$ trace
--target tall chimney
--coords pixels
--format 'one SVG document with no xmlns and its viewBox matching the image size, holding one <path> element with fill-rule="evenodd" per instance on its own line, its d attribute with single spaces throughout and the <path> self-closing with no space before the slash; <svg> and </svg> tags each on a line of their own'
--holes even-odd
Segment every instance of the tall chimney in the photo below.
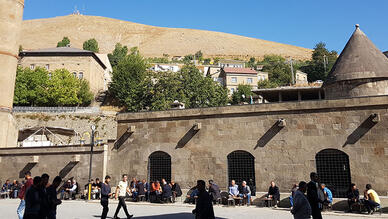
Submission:
<svg viewBox="0 0 388 219">
<path fill-rule="evenodd" d="M 19 38 L 23 14 L 24 4 L 24 0 L 0 0 L 0 147 L 11 147 L 17 145 L 17 136 L 18 134 L 15 121 L 12 114 L 12 110 L 14 91 L 16 71 L 18 56 Z"/>
</svg>

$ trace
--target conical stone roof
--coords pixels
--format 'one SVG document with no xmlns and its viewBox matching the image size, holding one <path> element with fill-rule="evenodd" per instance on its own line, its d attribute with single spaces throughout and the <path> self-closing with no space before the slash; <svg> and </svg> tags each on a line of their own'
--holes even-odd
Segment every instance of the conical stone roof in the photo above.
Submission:
<svg viewBox="0 0 388 219">
<path fill-rule="evenodd" d="M 368 38 L 364 33 L 360 30 L 359 25 L 356 25 L 356 29 L 340 55 L 327 77 L 325 84 L 329 84 L 334 83 L 340 81 L 361 79 L 384 78 L 388 78 L 388 60 L 385 56 Z"/>
</svg>

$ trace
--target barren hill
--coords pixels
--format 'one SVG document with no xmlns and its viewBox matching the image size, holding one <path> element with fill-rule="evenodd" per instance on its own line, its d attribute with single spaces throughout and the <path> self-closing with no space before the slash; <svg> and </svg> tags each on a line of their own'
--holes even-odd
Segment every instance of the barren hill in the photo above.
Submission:
<svg viewBox="0 0 388 219">
<path fill-rule="evenodd" d="M 171 56 L 183 56 L 188 54 L 192 54 L 199 50 L 203 52 L 205 57 L 216 57 L 241 58 L 246 59 L 251 56 L 259 58 L 267 54 L 276 54 L 297 59 L 311 59 L 311 50 L 305 48 L 252 38 L 218 32 L 177 28 L 168 28 L 145 25 L 103 17 L 79 15 L 71 15 L 67 16 L 44 19 L 29 20 L 23 21 L 23 32 L 21 43 L 24 49 L 33 49 L 55 47 L 57 43 L 65 36 L 69 37 L 71 41 L 72 47 L 82 48 L 83 41 L 94 38 L 99 42 L 100 52 L 105 53 L 111 52 L 117 42 L 130 47 L 138 46 L 142 54 L 148 57 L 160 57 L 164 54 Z"/>
</svg>

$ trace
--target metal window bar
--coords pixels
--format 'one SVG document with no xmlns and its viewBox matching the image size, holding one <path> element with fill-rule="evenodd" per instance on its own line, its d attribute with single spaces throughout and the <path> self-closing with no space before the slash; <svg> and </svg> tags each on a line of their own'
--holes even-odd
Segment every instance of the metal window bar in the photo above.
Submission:
<svg viewBox="0 0 388 219">
<path fill-rule="evenodd" d="M 171 182 L 171 156 L 168 154 L 164 152 L 155 152 L 149 156 L 148 169 L 149 181 L 152 182 L 157 180 L 162 181 L 160 180 L 164 178 L 167 182 Z"/>
<path fill-rule="evenodd" d="M 228 181 L 229 184 L 231 180 L 235 180 L 236 184 L 240 185 L 241 187 L 242 181 L 246 181 L 248 186 L 250 187 L 253 196 L 254 195 L 255 195 L 256 190 L 255 169 L 254 160 L 255 158 L 249 152 L 241 151 L 236 151 L 231 153 L 230 153 L 227 158 L 228 158 L 228 175 L 229 183 Z"/>
<path fill-rule="evenodd" d="M 333 193 L 333 197 L 338 198 L 347 198 L 347 192 L 350 186 L 351 182 L 351 175 L 350 171 L 349 158 L 347 154 L 341 151 L 334 149 L 327 149 L 320 152 L 316 155 L 316 162 L 317 172 L 321 182 L 325 184 Z"/>
</svg>

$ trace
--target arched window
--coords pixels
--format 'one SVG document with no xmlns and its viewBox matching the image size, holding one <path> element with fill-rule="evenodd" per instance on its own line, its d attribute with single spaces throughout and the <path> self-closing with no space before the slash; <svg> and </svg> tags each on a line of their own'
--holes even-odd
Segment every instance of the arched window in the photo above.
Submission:
<svg viewBox="0 0 388 219">
<path fill-rule="evenodd" d="M 163 178 L 168 182 L 172 181 L 171 180 L 171 157 L 169 154 L 162 151 L 156 151 L 149 156 L 148 161 L 148 170 L 149 182 L 159 180 L 160 182 Z"/>
<path fill-rule="evenodd" d="M 351 183 L 351 175 L 349 162 L 349 158 L 347 154 L 339 150 L 335 149 L 325 149 L 316 154 L 316 164 L 317 172 L 321 182 L 325 184 L 332 192 L 334 197 L 341 198 L 345 198 L 347 195 L 347 191 Z"/>
<path fill-rule="evenodd" d="M 235 151 L 231 153 L 227 156 L 228 162 L 228 176 L 229 184 L 231 180 L 235 180 L 237 185 L 241 186 L 242 181 L 246 181 L 250 188 L 253 196 L 254 195 L 255 195 L 256 190 L 255 169 L 255 159 L 253 155 L 248 152 L 239 150 L 240 151 Z"/>
</svg>

